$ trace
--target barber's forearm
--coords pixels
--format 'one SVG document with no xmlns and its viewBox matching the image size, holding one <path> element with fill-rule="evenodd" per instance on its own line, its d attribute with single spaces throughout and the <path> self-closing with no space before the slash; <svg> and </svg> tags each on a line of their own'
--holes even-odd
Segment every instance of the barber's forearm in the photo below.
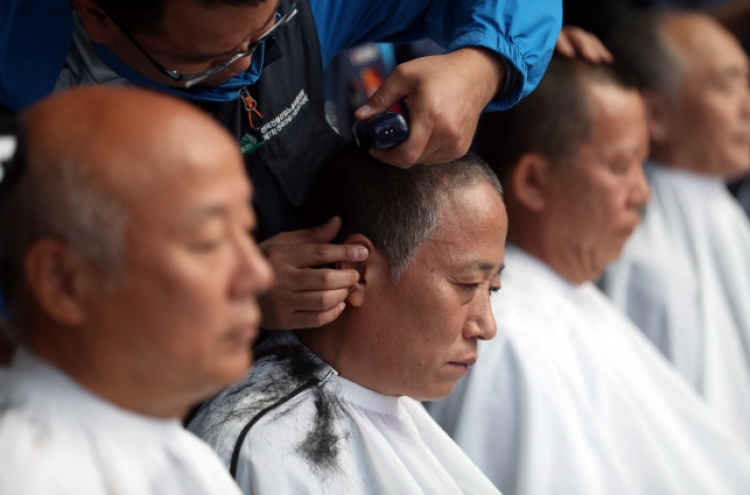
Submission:
<svg viewBox="0 0 750 495">
<path fill-rule="evenodd" d="M 468 47 L 484 48 L 504 59 L 510 84 L 506 92 L 496 93 L 487 110 L 498 110 L 512 106 L 522 97 L 531 92 L 540 80 L 549 61 L 562 23 L 562 0 L 537 0 L 533 2 L 509 2 L 505 0 L 382 0 L 376 4 L 368 0 L 310 0 L 320 42 L 324 66 L 342 49 L 367 41 L 408 41 L 428 37 L 452 51 Z"/>
<path fill-rule="evenodd" d="M 448 46 L 449 51 L 470 46 L 484 48 L 502 56 L 507 63 L 510 84 L 506 91 L 497 93 L 486 110 L 499 110 L 511 107 L 534 89 L 541 79 L 552 55 L 562 23 L 562 4 L 560 0 L 536 0 L 532 2 L 510 2 L 502 0 L 465 2 L 465 9 L 475 8 L 470 16 L 464 11 L 459 12 L 467 22 L 462 23 L 453 34 L 453 39 Z"/>
<path fill-rule="evenodd" d="M 472 81 L 476 86 L 478 93 L 477 97 L 483 101 L 483 106 L 491 103 L 502 91 L 507 90 L 509 80 L 507 72 L 507 62 L 499 55 L 485 48 L 471 47 L 458 49 L 455 53 L 463 58 L 467 67 L 471 67 L 470 72 Z M 510 77 L 511 81 L 515 76 Z"/>
</svg>

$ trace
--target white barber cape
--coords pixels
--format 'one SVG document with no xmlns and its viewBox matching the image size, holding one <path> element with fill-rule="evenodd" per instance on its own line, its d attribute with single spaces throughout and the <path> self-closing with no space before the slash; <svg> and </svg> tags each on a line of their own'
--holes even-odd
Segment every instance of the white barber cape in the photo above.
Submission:
<svg viewBox="0 0 750 495">
<path fill-rule="evenodd" d="M 195 495 L 202 494 L 229 495 L 241 493 L 211 449 L 182 427 L 178 420 L 161 420 L 123 410 L 84 389 L 66 375 L 21 347 L 17 352 L 11 367 L 0 371 L 0 495 L 74 495 L 113 494 L 122 495 Z"/>
<path fill-rule="evenodd" d="M 721 416 L 735 435 L 750 448 L 750 222 L 721 180 L 652 164 L 646 168 L 652 190 L 652 198 L 645 211 L 642 224 L 626 246 L 622 259 L 608 269 L 602 285 L 605 291 Z"/>
<path fill-rule="evenodd" d="M 215 448 L 229 468 L 233 452 L 237 449 L 237 480 L 245 493 L 260 495 L 290 494 L 393 495 L 500 494 L 492 484 L 430 417 L 420 403 L 409 398 L 384 396 L 330 373 L 332 369 L 299 342 L 292 332 L 277 332 L 256 351 L 257 361 L 245 382 L 225 392 L 201 410 L 189 427 Z M 241 433 L 255 418 L 256 422 L 243 438 Z M 258 412 L 270 408 L 264 416 Z"/>
<path fill-rule="evenodd" d="M 641 334 L 590 282 L 577 286 L 567 283 L 545 264 L 513 246 L 507 247 L 501 292 L 492 296 L 492 308 L 499 328 L 495 340 L 480 343 L 478 361 L 447 400 L 430 405 L 429 411 L 505 495 L 666 495 L 691 494 L 749 495 L 750 491 L 750 454 L 724 430 L 719 419 Z"/>
</svg>

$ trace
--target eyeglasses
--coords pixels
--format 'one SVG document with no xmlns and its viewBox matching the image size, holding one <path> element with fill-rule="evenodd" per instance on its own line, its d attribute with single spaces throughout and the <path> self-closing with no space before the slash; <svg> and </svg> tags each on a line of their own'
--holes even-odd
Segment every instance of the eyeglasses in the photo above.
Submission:
<svg viewBox="0 0 750 495">
<path fill-rule="evenodd" d="M 113 23 L 129 40 L 150 62 L 157 70 L 166 75 L 176 82 L 180 82 L 185 81 L 184 87 L 189 88 L 203 81 L 220 72 L 238 60 L 245 57 L 251 56 L 260 44 L 269 39 L 288 23 L 298 12 L 297 8 L 298 0 L 294 0 L 287 13 L 283 14 L 274 24 L 271 28 L 253 42 L 249 44 L 246 50 L 237 53 L 220 65 L 203 72 L 191 74 L 182 74 L 178 71 L 166 68 L 159 63 L 138 43 L 130 32 L 122 26 L 125 26 L 117 17 L 112 15 L 109 11 L 100 5 L 100 6 L 111 19 Z"/>
</svg>

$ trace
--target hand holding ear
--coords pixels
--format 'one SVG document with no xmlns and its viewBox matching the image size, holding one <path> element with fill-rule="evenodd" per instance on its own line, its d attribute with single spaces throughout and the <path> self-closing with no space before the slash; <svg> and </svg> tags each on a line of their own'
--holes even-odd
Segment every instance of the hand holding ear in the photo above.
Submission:
<svg viewBox="0 0 750 495">
<path fill-rule="evenodd" d="M 320 327 L 336 319 L 342 312 L 350 289 L 359 279 L 358 270 L 323 267 L 332 264 L 363 261 L 370 255 L 367 249 L 359 245 L 335 245 L 329 243 L 336 237 L 341 225 L 341 218 L 335 217 L 324 225 L 315 228 L 279 234 L 261 243 L 260 247 L 274 267 L 276 279 L 271 291 L 261 298 L 262 328 L 285 330 Z"/>
</svg>

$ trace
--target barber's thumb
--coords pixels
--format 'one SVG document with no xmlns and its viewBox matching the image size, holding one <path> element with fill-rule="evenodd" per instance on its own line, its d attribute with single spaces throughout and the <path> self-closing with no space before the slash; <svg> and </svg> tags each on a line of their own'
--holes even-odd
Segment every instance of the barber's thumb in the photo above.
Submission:
<svg viewBox="0 0 750 495">
<path fill-rule="evenodd" d="M 383 85 L 370 97 L 366 104 L 355 111 L 355 118 L 358 120 L 366 120 L 383 113 L 387 111 L 393 106 L 398 103 L 402 96 L 397 90 L 397 83 L 391 83 L 390 79 L 385 81 Z"/>
</svg>

